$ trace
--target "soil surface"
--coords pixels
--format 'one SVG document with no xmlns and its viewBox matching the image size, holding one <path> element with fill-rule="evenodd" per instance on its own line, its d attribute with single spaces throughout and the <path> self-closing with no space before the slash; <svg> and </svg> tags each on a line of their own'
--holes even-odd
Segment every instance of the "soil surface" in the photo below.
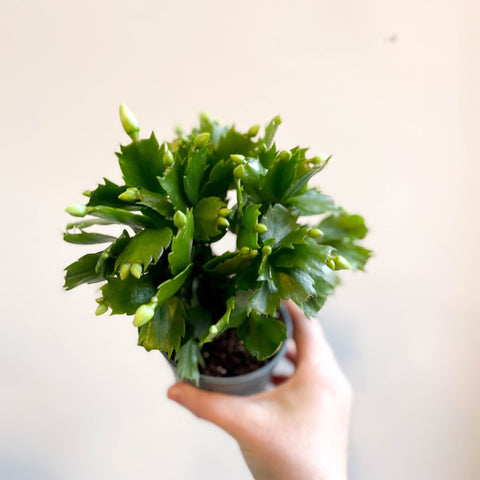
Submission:
<svg viewBox="0 0 480 480">
<path fill-rule="evenodd" d="M 204 344 L 202 350 L 202 354 L 205 361 L 204 367 L 200 367 L 200 372 L 206 375 L 220 377 L 228 377 L 241 375 L 255 371 L 268 362 L 268 360 L 260 361 L 256 360 L 239 340 L 235 329 L 229 329 L 214 341 Z"/>
</svg>

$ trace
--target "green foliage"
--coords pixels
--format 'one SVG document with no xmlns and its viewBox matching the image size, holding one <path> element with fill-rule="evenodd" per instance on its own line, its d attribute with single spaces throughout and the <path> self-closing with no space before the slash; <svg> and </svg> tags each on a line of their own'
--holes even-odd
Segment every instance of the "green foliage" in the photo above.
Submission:
<svg viewBox="0 0 480 480">
<path fill-rule="evenodd" d="M 134 325 L 138 327 L 138 343 L 148 351 L 156 349 L 175 359 L 180 377 L 198 382 L 202 362 L 201 345 L 213 341 L 228 329 L 235 329 L 249 351 L 258 359 L 265 359 L 274 354 L 286 336 L 285 325 L 275 317 L 282 299 L 293 299 L 309 317 L 316 315 L 338 283 L 338 270 L 348 268 L 362 270 L 372 253 L 358 243 L 368 232 L 362 217 L 350 214 L 336 205 L 333 199 L 316 188 L 308 188 L 308 182 L 326 166 L 329 159 L 307 158 L 307 149 L 298 147 L 282 151 L 274 143 L 275 134 L 281 122 L 278 116 L 268 123 L 262 135 L 257 124 L 243 133 L 233 127 L 224 126 L 202 114 L 199 127 L 160 145 L 153 134 L 147 139 L 139 139 L 140 128 L 132 113 L 122 105 L 120 110 L 123 125 L 132 140 L 117 155 L 124 182 L 122 186 L 106 179 L 93 190 L 84 192 L 88 199 L 86 205 L 73 205 L 66 210 L 75 217 L 88 217 L 68 224 L 64 236 L 65 241 L 81 245 L 105 244 L 102 251 L 86 254 L 66 268 L 64 289 L 69 290 L 82 284 L 102 282 L 102 297 L 98 300 L 97 315 L 109 310 L 113 314 L 135 315 Z M 236 237 L 235 249 L 215 255 L 211 247 L 228 232 Z M 107 234 L 102 231 L 90 231 L 90 227 L 109 227 L 114 223 L 124 227 L 120 235 Z M 302 216 L 322 215 L 319 225 L 302 224 Z"/>
</svg>

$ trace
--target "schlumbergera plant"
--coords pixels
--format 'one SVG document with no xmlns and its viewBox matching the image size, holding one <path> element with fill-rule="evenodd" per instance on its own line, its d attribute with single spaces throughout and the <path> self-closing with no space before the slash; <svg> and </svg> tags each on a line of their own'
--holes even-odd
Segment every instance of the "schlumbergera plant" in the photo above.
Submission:
<svg viewBox="0 0 480 480">
<path fill-rule="evenodd" d="M 242 134 L 233 127 L 225 127 L 202 114 L 199 127 L 186 134 L 179 131 L 174 141 L 159 144 L 153 133 L 147 139 L 139 139 L 139 127 L 132 113 L 123 104 L 120 108 L 121 121 L 132 142 L 116 153 L 125 185 L 118 185 L 106 179 L 92 191 L 86 191 L 87 204 L 69 206 L 66 211 L 76 217 L 91 217 L 67 225 L 64 240 L 76 244 L 108 244 L 103 250 L 85 255 L 67 267 L 64 287 L 68 290 L 81 284 L 103 282 L 96 314 L 106 313 L 134 315 L 133 325 L 138 328 L 138 343 L 148 351 L 158 349 L 176 362 L 179 376 L 198 381 L 202 345 L 215 339 L 228 329 L 236 329 L 240 340 L 255 358 L 261 360 L 272 356 L 286 337 L 285 324 L 275 316 L 282 299 L 293 299 L 309 317 L 316 315 L 338 282 L 336 271 L 349 268 L 362 270 L 371 252 L 357 244 L 368 233 L 362 217 L 350 214 L 336 205 L 331 197 L 308 185 L 309 180 L 327 165 L 329 158 L 307 157 L 307 149 L 298 147 L 279 151 L 273 141 L 281 117 L 276 117 L 267 125 L 262 136 L 258 124 Z M 216 256 L 211 247 L 230 231 L 236 238 L 236 247 Z M 123 232 L 117 237 L 89 231 L 89 226 L 124 224 Z M 301 218 L 321 214 L 319 225 L 304 224 Z"/>
</svg>

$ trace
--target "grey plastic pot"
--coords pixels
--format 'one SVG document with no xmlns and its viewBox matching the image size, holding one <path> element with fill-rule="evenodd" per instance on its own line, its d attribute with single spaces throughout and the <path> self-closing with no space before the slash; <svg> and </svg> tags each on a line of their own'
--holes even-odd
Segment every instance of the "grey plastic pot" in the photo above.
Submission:
<svg viewBox="0 0 480 480">
<path fill-rule="evenodd" d="M 284 341 L 277 353 L 271 358 L 269 362 L 257 370 L 250 373 L 233 377 L 217 377 L 200 374 L 199 388 L 206 390 L 219 392 L 234 395 L 248 395 L 264 391 L 268 384 L 273 369 L 285 354 L 286 350 L 286 341 Z M 291 337 L 292 333 L 292 323 L 290 315 L 283 303 L 280 308 L 281 317 L 286 326 L 287 332 L 287 337 Z M 180 380 L 176 371 L 176 363 L 167 358 L 178 382 Z M 183 380 L 189 382 L 188 380 Z"/>
</svg>

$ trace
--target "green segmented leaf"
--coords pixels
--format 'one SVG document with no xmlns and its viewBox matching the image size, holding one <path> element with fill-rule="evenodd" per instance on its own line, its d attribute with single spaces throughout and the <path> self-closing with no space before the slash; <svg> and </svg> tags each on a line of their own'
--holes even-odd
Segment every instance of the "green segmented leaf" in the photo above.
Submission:
<svg viewBox="0 0 480 480">
<path fill-rule="evenodd" d="M 149 277 L 145 275 L 138 279 L 130 275 L 124 281 L 117 277 L 111 277 L 107 279 L 107 283 L 101 288 L 105 303 L 112 309 L 112 314 L 124 314 L 131 315 L 135 314 L 137 308 L 146 303 L 155 295 L 156 290 Z"/>
<path fill-rule="evenodd" d="M 107 220 L 112 223 L 124 224 L 136 229 L 150 227 L 154 226 L 154 222 L 149 218 L 143 215 L 135 214 L 129 211 L 105 206 L 88 207 L 88 214 L 100 218 Z"/>
<path fill-rule="evenodd" d="M 127 231 L 123 230 L 122 234 L 106 249 L 104 251 L 100 257 L 94 270 L 102 277 L 106 278 L 114 274 L 115 268 L 115 262 L 117 258 L 125 248 L 129 241 L 130 237 Z"/>
<path fill-rule="evenodd" d="M 116 208 L 124 208 L 126 203 L 118 199 L 118 196 L 126 190 L 127 186 L 121 186 L 117 185 L 106 178 L 104 178 L 105 185 L 99 184 L 98 186 L 91 194 L 88 201 L 87 206 L 106 206 Z"/>
<path fill-rule="evenodd" d="M 208 330 L 202 335 L 201 335 L 199 340 L 201 344 L 213 341 L 216 338 L 229 328 L 230 318 L 231 313 L 235 305 L 235 297 L 230 297 L 226 303 L 226 312 L 215 324 L 210 326 Z"/>
<path fill-rule="evenodd" d="M 285 323 L 270 316 L 262 316 L 253 311 L 247 320 L 239 327 L 238 332 L 239 337 L 250 352 L 254 356 L 259 360 L 263 360 L 270 357 L 277 351 L 281 344 L 287 337 Z"/>
<path fill-rule="evenodd" d="M 204 265 L 204 269 L 212 274 L 225 275 L 233 274 L 249 267 L 252 262 L 252 258 L 247 255 L 243 255 L 238 252 L 226 252 L 221 255 L 215 257 L 210 260 Z"/>
<path fill-rule="evenodd" d="M 282 299 L 292 299 L 299 305 L 307 299 L 307 297 L 316 293 L 315 288 L 315 282 L 311 276 L 306 272 L 297 268 L 292 268 L 287 270 L 273 269 L 272 274 L 274 282 Z"/>
<path fill-rule="evenodd" d="M 271 202 L 277 202 L 281 200 L 292 184 L 294 182 L 297 172 L 295 155 L 288 159 L 278 159 L 274 165 L 269 169 L 265 179 L 263 191 L 262 190 L 263 200 Z"/>
<path fill-rule="evenodd" d="M 185 269 L 191 262 L 191 258 L 194 232 L 194 221 L 192 209 L 188 209 L 186 212 L 186 223 L 184 227 L 178 230 L 177 235 L 172 240 L 171 251 L 168 256 L 168 261 L 172 274 L 175 275 Z"/>
<path fill-rule="evenodd" d="M 200 378 L 199 365 L 205 364 L 201 353 L 201 349 L 199 343 L 194 338 L 190 338 L 176 353 L 175 360 L 177 363 L 177 374 L 181 380 L 186 378 L 192 380 L 198 387 Z"/>
<path fill-rule="evenodd" d="M 164 177 L 158 177 L 158 181 L 164 190 L 166 191 L 175 210 L 179 210 L 185 212 L 187 208 L 187 201 L 185 195 L 183 184 L 183 169 L 177 154 L 174 155 L 176 159 L 170 169 L 165 173 Z"/>
<path fill-rule="evenodd" d="M 172 355 L 173 350 L 178 351 L 180 347 L 181 338 L 185 335 L 185 325 L 186 311 L 182 301 L 177 297 L 172 297 L 163 305 L 156 310 L 153 319 L 139 328 L 138 346 L 142 346 L 148 351 L 155 349 L 167 353 L 169 357 Z"/>
<path fill-rule="evenodd" d="M 85 283 L 97 283 L 105 280 L 95 272 L 95 267 L 102 252 L 99 252 L 91 254 L 87 254 L 81 257 L 75 262 L 69 265 L 65 268 L 66 272 L 65 278 L 65 282 L 63 286 L 67 291 Z"/>
<path fill-rule="evenodd" d="M 160 192 L 160 188 L 157 180 L 157 176 L 162 176 L 164 171 L 163 154 L 153 133 L 152 133 L 149 139 L 145 139 L 132 143 L 127 146 L 121 146 L 121 153 L 116 153 L 118 159 L 125 183 L 129 186 L 138 187 L 143 187 L 153 192 Z"/>
<path fill-rule="evenodd" d="M 363 239 L 368 231 L 363 218 L 358 215 L 352 215 L 342 210 L 340 213 L 330 215 L 320 223 L 319 227 L 325 235 L 322 238 L 322 243 L 330 243 L 330 241 L 336 241 L 341 240 L 342 242 L 351 241 L 358 239 Z"/>
<path fill-rule="evenodd" d="M 206 146 L 197 150 L 197 149 L 190 150 L 187 157 L 187 163 L 183 180 L 185 194 L 192 205 L 196 205 L 199 199 L 200 193 L 200 184 L 206 170 L 207 162 L 208 144 Z"/>
<path fill-rule="evenodd" d="M 281 199 L 282 201 L 296 195 L 308 182 L 314 175 L 322 170 L 324 166 L 318 166 L 320 167 L 315 167 L 305 173 L 298 178 L 284 193 Z"/>
<path fill-rule="evenodd" d="M 169 245 L 172 237 L 172 233 L 171 229 L 167 227 L 157 229 L 143 230 L 132 238 L 117 259 L 115 263 L 115 271 L 125 264 L 141 264 L 145 271 L 151 263 L 157 263 L 163 252 Z"/>
<path fill-rule="evenodd" d="M 239 228 L 237 239 L 237 248 L 247 247 L 253 249 L 259 249 L 258 238 L 258 234 L 255 229 L 255 225 L 257 225 L 260 214 L 260 204 L 249 204 L 244 209 Z"/>
<path fill-rule="evenodd" d="M 267 226 L 267 232 L 260 235 L 262 242 L 266 242 L 270 239 L 274 239 L 275 241 L 273 245 L 274 247 L 280 244 L 281 241 L 296 228 L 297 217 L 291 213 L 281 204 L 275 204 L 274 206 L 270 206 L 266 213 L 262 216 L 262 223 Z"/>
<path fill-rule="evenodd" d="M 274 315 L 279 308 L 282 297 L 272 279 L 268 279 L 259 283 L 260 285 L 250 298 L 250 309 L 257 311 L 266 315 Z"/>
<path fill-rule="evenodd" d="M 191 264 L 177 275 L 175 277 L 164 282 L 159 286 L 155 295 L 158 301 L 158 305 L 162 305 L 169 298 L 176 294 L 178 290 L 182 287 L 189 275 L 193 267 L 193 264 Z"/>
<path fill-rule="evenodd" d="M 266 127 L 265 130 L 265 135 L 263 141 L 267 148 L 270 148 L 273 142 L 274 137 L 278 128 L 281 123 L 281 119 L 279 116 L 275 116 L 269 123 Z"/>
<path fill-rule="evenodd" d="M 286 199 L 285 204 L 293 207 L 293 213 L 300 215 L 315 215 L 330 212 L 335 212 L 339 209 L 335 204 L 333 199 L 329 196 L 321 193 L 315 189 L 311 189 L 292 197 Z"/>
<path fill-rule="evenodd" d="M 194 218 L 195 231 L 194 236 L 195 240 L 204 241 L 208 241 L 218 236 L 221 232 L 217 226 L 218 213 L 220 209 L 226 207 L 226 203 L 217 197 L 207 197 L 201 199 L 194 208 L 193 212 Z"/>
<path fill-rule="evenodd" d="M 232 127 L 219 139 L 215 149 L 215 152 L 218 158 L 229 158 L 231 154 L 238 154 L 247 155 L 253 147 L 253 143 L 250 138 L 238 132 Z"/>
<path fill-rule="evenodd" d="M 173 216 L 174 210 L 172 204 L 168 202 L 165 194 L 158 193 L 149 191 L 140 187 L 139 192 L 140 199 L 136 203 L 150 208 L 161 215 L 163 217 L 170 218 Z"/>
<path fill-rule="evenodd" d="M 116 237 L 111 236 L 98 233 L 93 233 L 81 231 L 80 233 L 71 233 L 67 232 L 63 234 L 63 239 L 67 242 L 75 244 L 86 244 L 84 245 L 92 244 L 107 243 L 115 240 Z"/>
<path fill-rule="evenodd" d="M 211 196 L 216 196 L 221 198 L 225 197 L 230 186 L 233 180 L 233 170 L 235 166 L 234 162 L 230 159 L 226 160 L 223 159 L 214 164 L 214 165 L 210 171 L 208 180 L 201 190 L 200 195 L 201 198 Z"/>
</svg>

